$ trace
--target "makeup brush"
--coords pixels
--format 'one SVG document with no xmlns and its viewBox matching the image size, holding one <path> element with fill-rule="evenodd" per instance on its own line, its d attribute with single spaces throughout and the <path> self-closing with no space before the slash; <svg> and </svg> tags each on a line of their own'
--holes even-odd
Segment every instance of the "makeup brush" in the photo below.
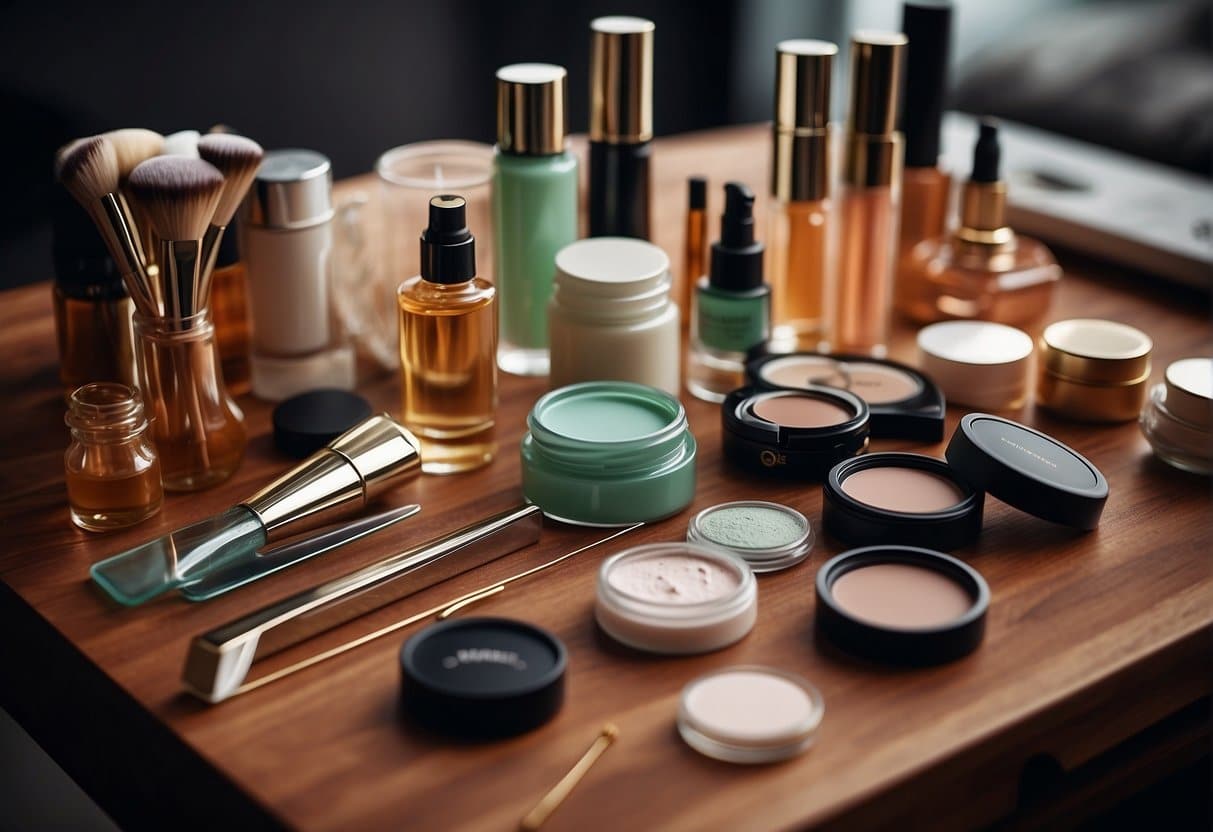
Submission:
<svg viewBox="0 0 1213 832">
<path fill-rule="evenodd" d="M 161 154 L 165 138 L 160 134 L 144 128 L 124 128 L 101 134 L 113 144 L 118 164 L 120 182 L 125 182 L 138 164 L 147 159 Z"/>
<path fill-rule="evenodd" d="M 203 263 L 198 299 L 199 305 L 205 305 L 209 295 L 211 274 L 223 235 L 255 177 L 263 156 L 263 149 L 253 140 L 232 134 L 212 133 L 201 138 L 198 144 L 198 151 L 201 158 L 215 167 L 224 176 L 224 184 L 217 208 L 203 239 L 202 253 Z"/>
<path fill-rule="evenodd" d="M 198 158 L 197 145 L 201 134 L 195 130 L 182 130 L 165 136 L 161 155 L 174 155 L 192 158 Z"/>
<path fill-rule="evenodd" d="M 114 145 L 101 135 L 77 140 L 60 149 L 56 159 L 56 177 L 89 214 L 100 232 L 112 257 L 122 272 L 128 291 L 143 314 L 156 314 L 158 310 L 148 287 L 145 260 L 139 238 L 138 230 L 125 200 L 119 191 L 120 169 Z"/>
<path fill-rule="evenodd" d="M 158 156 L 146 160 L 135 168 L 129 179 L 129 187 L 140 209 L 147 217 L 160 242 L 160 278 L 167 316 L 178 320 L 192 316 L 199 311 L 195 304 L 196 292 L 200 276 L 202 240 L 221 196 L 224 183 L 223 175 L 206 161 L 175 156 Z"/>
</svg>

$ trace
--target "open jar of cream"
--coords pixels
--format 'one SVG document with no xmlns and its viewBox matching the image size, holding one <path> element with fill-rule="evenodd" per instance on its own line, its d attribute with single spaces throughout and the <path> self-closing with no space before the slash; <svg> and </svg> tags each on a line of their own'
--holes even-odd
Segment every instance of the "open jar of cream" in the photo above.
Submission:
<svg viewBox="0 0 1213 832">
<path fill-rule="evenodd" d="M 604 560 L 598 576 L 595 617 L 602 630 L 617 641 L 638 650 L 669 655 L 699 654 L 723 648 L 740 640 L 753 628 L 757 613 L 757 589 L 755 576 L 745 562 L 724 550 L 687 543 L 662 543 L 637 546 Z"/>
<path fill-rule="evenodd" d="M 813 533 L 808 519 L 798 511 L 776 503 L 763 501 L 737 501 L 717 505 L 701 511 L 692 518 L 687 531 L 687 542 L 722 547 L 744 560 L 755 573 L 780 571 L 801 562 L 808 557 L 813 545 Z"/>
</svg>

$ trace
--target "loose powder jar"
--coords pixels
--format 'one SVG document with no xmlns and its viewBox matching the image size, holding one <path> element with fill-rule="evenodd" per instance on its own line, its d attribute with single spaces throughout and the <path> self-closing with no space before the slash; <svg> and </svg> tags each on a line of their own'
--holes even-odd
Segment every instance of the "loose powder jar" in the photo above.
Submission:
<svg viewBox="0 0 1213 832">
<path fill-rule="evenodd" d="M 955 660 L 975 650 L 983 639 L 990 592 L 982 576 L 962 561 L 929 549 L 896 545 L 881 545 L 849 550 L 830 560 L 818 571 L 816 581 L 816 625 L 819 636 L 847 652 L 883 663 L 903 665 L 927 665 Z"/>
<path fill-rule="evenodd" d="M 831 470 L 823 488 L 823 527 L 828 534 L 851 545 L 870 545 L 880 543 L 897 543 L 949 550 L 972 543 L 981 531 L 984 494 L 969 485 L 943 460 L 911 453 L 888 452 L 871 454 L 843 461 Z"/>
<path fill-rule="evenodd" d="M 1033 341 L 1028 334 L 1016 328 L 996 323 L 980 321 L 946 321 L 930 325 L 920 330 L 917 337 L 919 366 L 939 384 L 949 401 L 977 408 L 996 410 L 1018 409 L 1024 405 L 1030 392 L 1030 376 Z"/>
<path fill-rule="evenodd" d="M 866 449 L 869 435 L 869 409 L 864 401 L 852 393 L 836 388 L 807 386 L 799 390 L 763 390 L 744 387 L 729 394 L 722 405 L 722 440 L 725 457 L 736 466 L 765 474 L 815 480 L 823 479 L 833 465 Z"/>
<path fill-rule="evenodd" d="M 696 654 L 716 650 L 737 642 L 752 630 L 757 614 L 757 585 L 752 571 L 743 560 L 721 549 L 688 543 L 662 543 L 637 546 L 604 560 L 598 576 L 595 616 L 601 629 L 615 640 L 634 649 L 667 655 Z"/>
<path fill-rule="evenodd" d="M 1176 468 L 1200 474 L 1213 474 L 1213 358 L 1186 358 L 1171 363 L 1166 370 L 1164 382 L 1155 386 L 1150 392 L 1148 401 L 1140 416 L 1141 429 L 1158 457 Z"/>
<path fill-rule="evenodd" d="M 813 545 L 813 533 L 808 519 L 798 511 L 776 503 L 760 501 L 738 501 L 721 504 L 701 511 L 692 518 L 687 530 L 687 542 L 722 547 L 746 561 L 755 573 L 779 571 L 801 562 L 809 556 Z"/>
<path fill-rule="evenodd" d="M 756 764 L 776 762 L 796 756 L 811 747 L 824 714 L 824 704 L 818 689 L 797 676 L 774 668 L 758 666 L 735 666 L 713 672 L 693 680 L 682 690 L 678 718 L 678 733 L 692 748 L 709 757 L 731 763 Z"/>
</svg>

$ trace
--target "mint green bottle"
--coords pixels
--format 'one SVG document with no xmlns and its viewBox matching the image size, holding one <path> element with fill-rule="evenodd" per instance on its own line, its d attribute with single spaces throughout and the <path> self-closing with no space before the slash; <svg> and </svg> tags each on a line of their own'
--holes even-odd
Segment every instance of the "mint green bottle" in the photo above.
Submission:
<svg viewBox="0 0 1213 832">
<path fill-rule="evenodd" d="M 521 375 L 547 375 L 549 368 L 547 308 L 552 294 L 556 253 L 577 238 L 578 178 L 576 157 L 566 149 L 566 69 L 557 65 L 530 63 L 505 66 L 497 71 L 497 151 L 494 159 L 493 202 L 499 321 L 498 366 L 505 372 Z"/>
</svg>

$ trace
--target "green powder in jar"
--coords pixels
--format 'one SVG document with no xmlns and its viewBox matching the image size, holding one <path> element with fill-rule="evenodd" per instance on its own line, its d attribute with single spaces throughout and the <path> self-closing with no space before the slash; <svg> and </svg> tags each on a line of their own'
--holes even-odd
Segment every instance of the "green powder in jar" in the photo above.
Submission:
<svg viewBox="0 0 1213 832">
<path fill-rule="evenodd" d="M 722 546 L 739 549 L 765 549 L 786 546 L 801 538 L 805 532 L 804 524 L 790 514 L 776 509 L 759 506 L 729 506 L 707 514 L 700 521 L 700 530 L 708 540 Z"/>
</svg>

